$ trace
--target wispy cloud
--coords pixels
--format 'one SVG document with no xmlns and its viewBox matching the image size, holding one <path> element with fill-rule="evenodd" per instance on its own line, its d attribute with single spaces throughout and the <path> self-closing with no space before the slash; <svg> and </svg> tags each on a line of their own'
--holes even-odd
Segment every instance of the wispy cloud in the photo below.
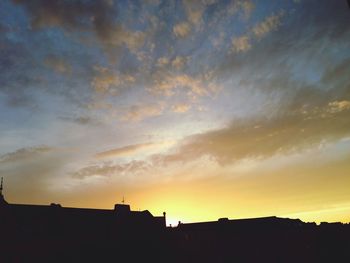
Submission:
<svg viewBox="0 0 350 263">
<path fill-rule="evenodd" d="M 85 116 L 71 117 L 63 116 L 58 118 L 61 120 L 62 120 L 74 123 L 81 125 L 83 125 L 94 124 L 98 122 L 94 120 L 91 117 Z"/>
<path fill-rule="evenodd" d="M 17 150 L 13 152 L 8 153 L 1 156 L 0 157 L 0 163 L 5 163 L 16 162 L 20 161 L 29 160 L 38 156 L 51 152 L 54 148 L 46 146 L 35 146 L 37 147 L 22 148 Z"/>
<path fill-rule="evenodd" d="M 15 192 L 14 195 L 18 198 L 23 195 L 28 195 L 24 199 L 33 198 L 38 196 L 42 199 L 47 197 L 48 190 L 53 181 L 65 176 L 66 168 L 74 158 L 74 154 L 72 150 L 62 149 L 45 146 L 33 146 L 35 147 L 22 148 L 10 153 L 5 154 L 0 157 L 0 175 L 5 177 L 5 179 L 9 184 L 13 184 L 13 189 L 9 189 L 8 192 Z"/>
<path fill-rule="evenodd" d="M 132 161 L 125 164 L 115 164 L 108 162 L 106 162 L 99 164 L 92 165 L 82 168 L 77 171 L 72 173 L 72 177 L 82 179 L 87 178 L 93 176 L 97 176 L 108 177 L 121 175 L 128 174 L 135 174 L 149 170 L 150 166 L 147 162 L 141 161 Z"/>
<path fill-rule="evenodd" d="M 213 158 L 218 162 L 222 164 L 226 164 L 247 158 L 268 158 L 272 156 L 281 154 L 283 155 L 306 150 L 310 148 L 317 147 L 325 143 L 332 143 L 350 136 L 350 116 L 350 112 L 349 108 L 338 111 L 334 111 L 330 114 L 324 115 L 329 107 L 325 107 L 324 111 L 320 112 L 300 113 L 290 114 L 276 118 L 251 121 L 234 122 L 229 126 L 222 129 L 211 131 L 201 134 L 194 135 L 183 140 L 176 152 L 172 154 L 157 157 L 158 162 L 165 164 L 175 162 L 187 162 L 203 156 L 209 156 Z"/>
<path fill-rule="evenodd" d="M 118 157 L 127 156 L 132 155 L 141 151 L 143 151 L 150 148 L 155 146 L 155 144 L 153 143 L 143 143 L 145 144 L 140 144 L 130 145 L 119 148 L 114 149 L 98 153 L 96 155 L 97 158 Z"/>
</svg>

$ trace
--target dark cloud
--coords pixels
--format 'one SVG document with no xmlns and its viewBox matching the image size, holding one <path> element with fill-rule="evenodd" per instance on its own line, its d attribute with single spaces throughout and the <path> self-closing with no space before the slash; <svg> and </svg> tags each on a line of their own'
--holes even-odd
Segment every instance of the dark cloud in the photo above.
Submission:
<svg viewBox="0 0 350 263">
<path fill-rule="evenodd" d="M 89 32 L 93 32 L 108 53 L 119 54 L 121 46 L 126 46 L 130 51 L 135 52 L 135 50 L 143 45 L 145 34 L 139 31 L 130 31 L 123 26 L 118 21 L 118 15 L 117 4 L 110 0 L 92 1 L 78 0 L 74 1 L 64 0 L 55 0 L 51 1 L 39 0 L 30 1 L 20 0 L 14 0 L 14 2 L 21 5 L 27 10 L 31 17 L 31 24 L 34 29 L 38 29 L 50 27 L 59 27 L 68 32 L 82 33 L 81 43 L 89 45 L 89 41 L 84 33 Z M 89 39 L 93 42 L 92 38 Z"/>
<path fill-rule="evenodd" d="M 80 106 L 86 102 L 90 95 L 87 91 L 88 87 L 84 82 L 90 81 L 85 77 L 90 74 L 88 65 L 92 64 L 91 57 L 78 52 L 74 45 L 68 48 L 66 43 L 56 41 L 48 35 L 35 34 L 22 29 L 17 31 L 13 30 L 7 34 L 0 35 L 0 93 L 6 105 L 12 107 L 22 107 L 33 110 L 37 110 L 49 105 L 44 105 L 42 97 L 59 98 L 63 98 L 69 102 L 71 106 Z M 74 78 L 71 76 L 74 70 Z"/>
<path fill-rule="evenodd" d="M 86 116 L 80 116 L 76 117 L 60 117 L 58 118 L 64 121 L 75 123 L 80 125 L 84 125 L 95 124 L 99 122 L 95 120 L 90 117 Z"/>
<path fill-rule="evenodd" d="M 49 55 L 45 58 L 44 63 L 44 64 L 53 70 L 57 73 L 64 74 L 70 74 L 72 69 L 71 68 L 70 64 L 63 59 L 59 57 L 53 55 Z"/>
<path fill-rule="evenodd" d="M 7 4 L 3 6 L 18 17 L 13 21 L 5 18 L 1 21 L 10 25 L 0 27 L 4 33 L 0 37 L 0 92 L 4 95 L 5 103 L 10 106 L 37 109 L 48 106 L 41 97 L 49 97 L 54 100 L 63 98 L 71 108 L 84 108 L 90 103 L 94 94 L 91 89 L 91 84 L 94 73 L 94 66 L 100 64 L 107 54 L 107 59 L 119 57 L 120 51 L 125 49 L 134 52 L 143 45 L 145 36 L 143 32 L 129 30 L 118 22 L 117 4 L 112 1 L 87 1 L 83 0 L 71 1 L 53 1 L 35 0 L 31 1 L 13 0 L 14 5 Z M 22 21 L 20 15 L 29 20 L 31 27 L 26 24 L 27 20 Z M 27 12 L 27 16 L 17 12 L 23 9 Z M 101 47 L 107 53 L 102 54 Z"/>
<path fill-rule="evenodd" d="M 322 78 L 322 82 L 325 86 L 329 87 L 333 87 L 334 90 L 335 88 L 342 97 L 350 100 L 350 58 L 347 58 L 337 65 L 329 65 L 328 69 L 325 73 Z M 333 92 L 335 91 L 330 91 Z"/>
<path fill-rule="evenodd" d="M 347 6 L 345 1 L 327 1 L 311 0 L 309 1 L 303 1 L 301 5 L 296 5 L 294 10 L 284 10 L 284 14 L 280 22 L 280 27 L 268 37 L 253 43 L 252 47 L 248 52 L 243 55 L 239 54 L 234 54 L 226 59 L 222 60 L 222 64 L 216 64 L 216 74 L 228 77 L 234 72 L 238 74 L 244 72 L 248 67 L 251 74 L 258 71 L 268 74 L 274 70 L 278 70 L 280 65 L 285 63 L 289 66 L 293 59 L 299 58 L 308 59 L 311 61 L 319 60 L 326 64 L 335 62 L 328 58 L 335 57 L 329 54 L 333 51 L 329 48 L 342 43 L 348 47 L 350 31 L 348 25 L 350 22 L 350 18 Z M 338 14 L 335 16 L 329 14 Z"/>
<path fill-rule="evenodd" d="M 35 63 L 35 58 L 26 50 L 25 46 L 20 43 L 13 43 L 0 37 L 0 40 L 2 45 L 0 49 L 0 92 L 6 94 L 6 103 L 10 106 L 19 107 L 17 106 L 36 107 L 36 102 L 32 95 L 28 91 L 28 86 L 29 86 L 35 83 L 40 83 L 40 80 L 34 72 L 33 62 Z M 31 65 L 31 68 L 26 66 Z"/>
<path fill-rule="evenodd" d="M 30 1 L 22 0 L 14 0 L 15 3 L 23 6 L 31 15 L 31 23 L 34 29 L 45 27 L 59 26 L 67 30 L 86 30 L 84 31 L 94 30 L 99 37 L 104 38 L 108 38 L 115 23 L 116 15 L 113 8 L 113 1 L 91 1 L 77 0 L 73 1 L 65 0 L 54 0 L 50 1 L 40 0 L 34 0 Z"/>
</svg>

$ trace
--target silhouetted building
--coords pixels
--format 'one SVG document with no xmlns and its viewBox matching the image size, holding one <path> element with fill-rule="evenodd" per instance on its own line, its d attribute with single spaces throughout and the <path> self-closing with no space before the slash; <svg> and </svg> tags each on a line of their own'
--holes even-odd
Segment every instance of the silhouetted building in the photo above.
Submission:
<svg viewBox="0 0 350 263">
<path fill-rule="evenodd" d="M 7 259 L 3 262 L 26 262 L 30 259 L 37 262 L 41 260 L 46 262 L 97 261 L 118 257 L 122 259 L 126 258 L 137 260 L 141 257 L 148 257 L 149 253 L 159 253 L 159 249 L 163 246 L 166 230 L 166 222 L 165 213 L 161 216 L 155 217 L 148 210 L 140 211 L 132 211 L 129 205 L 123 204 L 116 204 L 113 210 L 63 207 L 59 204 L 42 205 L 13 204 L 6 202 L 2 192 L 3 188 L 1 181 L 0 194 L 0 225 L 2 230 L 0 244 L 0 254 Z M 138 252 L 131 253 L 135 248 Z"/>
<path fill-rule="evenodd" d="M 147 210 L 143 211 L 132 211 L 129 205 L 123 203 L 115 205 L 114 209 L 95 209 L 63 207 L 59 204 L 39 205 L 9 204 L 3 196 L 3 183 L 1 179 L 0 192 L 0 262 L 182 262 L 339 262 L 350 262 L 350 225 L 338 223 L 323 223 L 318 226 L 314 223 L 305 223 L 298 219 L 279 218 L 274 216 L 258 218 L 229 220 L 228 218 L 222 218 L 217 221 L 194 223 L 181 223 L 176 227 L 167 228 L 165 215 L 156 217 Z"/>
</svg>

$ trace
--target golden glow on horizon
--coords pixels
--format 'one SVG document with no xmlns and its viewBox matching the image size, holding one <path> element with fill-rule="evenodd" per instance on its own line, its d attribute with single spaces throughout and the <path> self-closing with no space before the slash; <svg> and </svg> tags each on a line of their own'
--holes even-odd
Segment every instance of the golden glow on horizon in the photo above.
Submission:
<svg viewBox="0 0 350 263">
<path fill-rule="evenodd" d="M 60 203 L 64 206 L 113 209 L 115 203 L 120 203 L 123 195 L 133 210 L 148 210 L 155 216 L 167 212 L 168 224 L 176 226 L 178 221 L 184 222 L 215 221 L 222 217 L 227 217 L 231 219 L 271 216 L 298 218 L 307 222 L 337 221 L 350 222 L 350 194 L 348 190 L 350 183 L 350 178 L 346 175 L 350 167 L 349 159 L 340 160 L 329 162 L 320 162 L 316 164 L 292 164 L 272 169 L 261 168 L 258 164 L 253 165 L 255 169 L 237 169 L 244 174 L 229 175 L 220 173 L 220 169 L 216 170 L 220 176 L 198 176 L 205 173 L 200 170 L 192 169 L 193 176 L 176 177 L 165 181 L 161 181 L 143 185 L 137 184 L 119 185 L 108 180 L 92 187 L 88 184 L 80 190 L 57 192 L 55 197 L 48 198 L 46 193 L 36 192 L 37 196 L 24 191 L 20 197 L 10 183 L 6 182 L 5 189 L 5 197 L 9 203 L 25 203 L 48 204 L 52 202 Z M 206 163 L 205 170 L 211 170 L 210 164 Z"/>
</svg>

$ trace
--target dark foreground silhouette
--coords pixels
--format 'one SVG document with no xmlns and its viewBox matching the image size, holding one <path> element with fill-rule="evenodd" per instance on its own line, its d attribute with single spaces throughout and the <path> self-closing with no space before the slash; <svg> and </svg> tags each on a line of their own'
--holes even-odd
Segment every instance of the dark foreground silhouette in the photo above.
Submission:
<svg viewBox="0 0 350 263">
<path fill-rule="evenodd" d="M 114 210 L 67 208 L 54 203 L 48 206 L 38 205 L 24 205 L 7 203 L 0 192 L 0 262 L 350 262 L 350 225 L 338 223 L 323 223 L 318 226 L 313 223 L 305 223 L 299 220 L 273 217 L 233 220 L 223 219 L 213 222 L 182 224 L 172 228 L 166 227 L 165 213 L 160 217 L 155 217 L 148 211 L 131 211 L 129 206 L 124 204 L 117 204 Z"/>
</svg>

